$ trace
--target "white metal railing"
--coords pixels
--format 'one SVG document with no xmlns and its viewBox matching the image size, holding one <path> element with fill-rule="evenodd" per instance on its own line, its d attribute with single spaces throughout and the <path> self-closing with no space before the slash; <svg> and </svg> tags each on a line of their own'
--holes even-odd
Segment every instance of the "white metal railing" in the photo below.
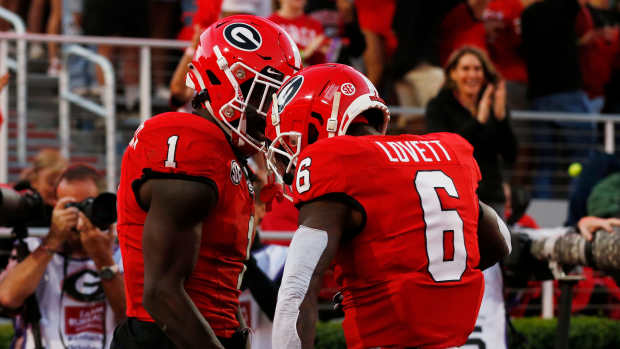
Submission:
<svg viewBox="0 0 620 349">
<path fill-rule="evenodd" d="M 150 91 L 151 69 L 151 48 L 177 48 L 182 49 L 189 45 L 188 41 L 139 38 L 111 37 L 81 36 L 75 36 L 44 34 L 37 34 L 25 33 L 25 34 L 6 32 L 0 32 L 0 40 L 4 39 L 13 40 L 24 40 L 28 42 L 48 42 L 97 45 L 125 46 L 136 47 L 140 47 L 140 115 L 142 122 L 151 116 L 151 95 Z"/>
<path fill-rule="evenodd" d="M 63 50 L 63 62 L 59 80 L 59 121 L 61 152 L 64 157 L 69 158 L 70 152 L 70 104 L 74 103 L 88 110 L 97 115 L 105 118 L 106 156 L 106 176 L 107 190 L 111 192 L 115 192 L 116 180 L 116 155 L 115 144 L 116 122 L 115 89 L 115 76 L 113 67 L 109 60 L 105 57 L 78 45 L 71 45 Z M 88 60 L 100 67 L 104 75 L 103 105 L 97 104 L 88 99 L 71 92 L 69 88 L 70 84 L 69 78 L 69 74 L 67 70 L 68 60 L 70 55 L 76 55 Z"/>
<path fill-rule="evenodd" d="M 604 123 L 604 148 L 606 153 L 615 153 L 615 137 L 614 124 L 620 124 L 620 114 L 585 114 L 577 113 L 555 112 L 521 111 L 516 111 L 511 111 L 510 115 L 513 120 L 549 121 L 570 122 L 589 122 Z M 389 109 L 392 114 L 401 114 L 406 118 L 414 118 L 425 114 L 425 108 L 410 107 L 390 106 Z"/>
<path fill-rule="evenodd" d="M 25 163 L 26 155 L 26 72 L 26 51 L 25 42 L 52 42 L 70 44 L 108 45 L 117 46 L 131 46 L 140 48 L 140 118 L 142 122 L 152 116 L 151 101 L 151 48 L 186 48 L 190 43 L 186 41 L 137 38 L 109 37 L 75 36 L 25 33 L 23 30 L 18 32 L 0 32 L 0 73 L 6 61 L 8 50 L 3 48 L 7 41 L 14 40 L 18 42 L 17 58 L 18 56 L 18 67 L 23 65 L 23 69 L 18 69 L 18 77 L 17 81 L 18 91 L 18 158 L 21 163 Z M 3 143 L 0 137 L 0 180 L 5 183 L 8 179 L 8 142 L 6 136 Z M 5 91 L 0 97 L 0 110 L 5 116 L 8 111 L 8 96 Z M 0 6 L 0 18 L 14 18 L 10 15 L 18 17 Z M 65 98 L 75 103 L 75 95 L 65 94 Z M 6 134 L 6 126 L 2 129 Z M 84 105 L 89 104 L 85 101 Z"/>
<path fill-rule="evenodd" d="M 26 103 L 27 97 L 26 92 L 27 82 L 26 78 L 27 74 L 26 55 L 26 40 L 22 38 L 17 40 L 17 57 L 16 62 L 8 58 L 8 43 L 6 39 L 0 38 L 0 74 L 4 74 L 10 68 L 16 71 L 17 109 L 17 127 L 18 131 L 17 144 L 17 156 L 20 164 L 25 164 L 26 160 Z M 0 19 L 4 19 L 12 24 L 15 34 L 22 35 L 25 33 L 25 25 L 22 19 L 14 13 L 0 6 Z M 0 154 L 0 180 L 6 181 L 8 174 L 8 152 L 4 152 Z M 4 122 L 0 134 L 0 145 L 1 149 L 7 149 L 8 145 L 8 123 Z M 8 87 L 3 93 L 0 99 L 2 113 L 8 120 Z"/>
</svg>

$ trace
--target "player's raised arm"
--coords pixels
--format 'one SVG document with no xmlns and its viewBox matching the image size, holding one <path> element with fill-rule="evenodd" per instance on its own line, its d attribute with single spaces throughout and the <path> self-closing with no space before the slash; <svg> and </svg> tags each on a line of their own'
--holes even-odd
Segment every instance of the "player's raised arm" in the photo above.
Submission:
<svg viewBox="0 0 620 349">
<path fill-rule="evenodd" d="M 299 221 L 300 225 L 294 236 L 288 251 L 288 255 L 278 296 L 272 335 L 273 349 L 314 348 L 315 326 L 318 316 L 317 301 L 323 274 L 329 266 L 337 251 L 342 237 L 361 225 L 361 215 L 346 204 L 341 202 L 325 200 L 318 200 L 303 205 L 300 209 Z"/>
<path fill-rule="evenodd" d="M 140 188 L 140 196 L 143 206 L 148 207 L 148 212 L 143 231 L 144 267 L 144 292 L 143 299 L 144 307 L 171 340 L 180 348 L 224 348 L 217 338 L 212 329 L 184 289 L 184 282 L 192 272 L 196 263 L 201 243 L 202 229 L 202 221 L 217 204 L 217 192 L 213 187 L 201 182 L 176 179 L 151 179 Z"/>
<path fill-rule="evenodd" d="M 510 233 L 505 223 L 491 207 L 479 201 L 480 205 L 480 213 L 478 227 L 478 243 L 480 255 L 480 262 L 477 269 L 483 270 L 493 265 L 510 254 L 512 248 L 511 243 Z"/>
</svg>

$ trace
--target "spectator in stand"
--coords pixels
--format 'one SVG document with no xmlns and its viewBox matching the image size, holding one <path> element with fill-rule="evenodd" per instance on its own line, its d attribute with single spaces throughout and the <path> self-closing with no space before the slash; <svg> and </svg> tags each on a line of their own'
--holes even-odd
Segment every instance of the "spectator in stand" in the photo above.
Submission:
<svg viewBox="0 0 620 349">
<path fill-rule="evenodd" d="M 198 24 L 194 30 L 190 46 L 187 47 L 173 74 L 170 84 L 170 98 L 169 102 L 171 110 L 173 110 L 191 113 L 193 109 L 190 103 L 194 95 L 194 89 L 190 88 L 186 86 L 186 76 L 188 72 L 188 66 L 191 62 L 200 40 L 200 35 L 204 29 L 203 29 Z"/>
<path fill-rule="evenodd" d="M 603 111 L 605 113 L 611 113 L 615 114 L 620 113 L 620 53 L 614 59 L 612 63 L 612 75 L 605 89 L 605 105 Z M 599 11 L 605 15 L 606 19 L 611 23 L 616 24 L 620 23 L 620 1 L 607 4 L 604 0 L 599 2 L 603 2 L 605 8 L 609 7 L 609 11 Z"/>
<path fill-rule="evenodd" d="M 191 61 L 203 30 L 216 21 L 219 17 L 221 11 L 222 1 L 220 0 L 211 1 L 205 0 L 181 0 L 182 20 L 182 28 L 178 35 L 178 40 L 186 40 L 192 43 L 185 49 L 184 54 L 178 63 L 170 82 L 170 98 L 169 103 L 171 110 L 192 113 L 191 101 L 194 94 L 194 90 L 186 86 L 186 77 L 188 70 L 188 65 Z"/>
<path fill-rule="evenodd" d="M 39 193 L 45 204 L 49 206 L 49 212 L 56 203 L 56 184 L 60 176 L 66 168 L 68 161 L 56 149 L 44 149 L 35 155 L 31 165 L 22 171 L 19 182 L 15 186 L 15 190 L 33 189 Z M 47 226 L 50 222 L 46 222 L 40 226 Z"/>
<path fill-rule="evenodd" d="M 181 24 L 182 28 L 177 36 L 178 39 L 188 41 L 192 39 L 197 24 L 199 28 L 206 28 L 211 24 L 218 20 L 221 12 L 222 0 L 181 0 Z"/>
<path fill-rule="evenodd" d="M 151 0 L 149 3 L 149 9 L 148 13 L 149 21 L 149 38 L 170 39 L 174 38 L 178 29 L 178 23 L 176 14 L 180 12 L 180 5 L 178 0 Z M 170 97 L 170 92 L 168 88 L 167 83 L 169 77 L 167 67 L 168 63 L 167 58 L 167 54 L 171 50 L 160 48 L 152 48 L 152 80 L 155 97 L 167 101 Z"/>
<path fill-rule="evenodd" d="M 426 112 L 428 132 L 453 132 L 462 136 L 471 143 L 474 149 L 474 157 L 478 163 L 482 177 L 477 192 L 480 199 L 493 207 L 500 217 L 504 217 L 505 197 L 502 181 L 502 164 L 514 164 L 517 152 L 517 142 L 510 125 L 509 112 L 506 105 L 506 91 L 505 82 L 501 80 L 484 52 L 474 47 L 465 47 L 454 52 L 449 59 L 445 69 L 446 82 L 438 95 L 429 102 Z M 488 348 L 506 348 L 505 333 L 505 318 L 501 270 L 497 264 L 484 271 L 485 283 L 484 295 L 476 326 L 481 330 L 470 335 L 470 340 L 482 341 Z"/>
<path fill-rule="evenodd" d="M 65 207 L 70 202 L 80 202 L 89 197 L 97 196 L 102 183 L 101 177 L 93 168 L 83 165 L 75 165 L 68 168 L 61 176 L 55 190 L 59 199 L 52 213 L 50 231 L 44 239 L 28 238 L 26 242 L 31 253 L 21 261 L 12 260 L 0 278 L 0 304 L 6 309 L 19 309 L 31 294 L 35 295 L 41 315 L 40 328 L 41 339 L 44 346 L 51 349 L 74 348 L 108 348 L 116 322 L 124 318 L 125 304 L 122 273 L 119 269 L 120 253 L 114 253 L 114 234 L 110 231 L 103 231 L 93 225 L 85 215 L 75 207 Z M 21 346 L 16 347 L 32 348 L 34 331 L 26 333 L 26 328 L 16 331 Z"/>
<path fill-rule="evenodd" d="M 578 57 L 578 39 L 575 29 L 576 19 L 580 9 L 579 3 L 575 0 L 545 0 L 535 2 L 524 10 L 521 18 L 524 55 L 528 72 L 528 94 L 531 101 L 531 107 L 535 110 L 577 112 L 587 113 L 592 112 L 582 87 L 582 77 Z"/>
<path fill-rule="evenodd" d="M 521 50 L 521 14 L 523 10 L 523 6 L 521 0 L 491 0 L 483 14 L 485 28 L 488 48 L 490 57 L 499 72 L 506 81 L 507 97 L 507 104 L 509 109 L 514 110 L 524 110 L 528 109 L 527 97 L 527 71 Z"/>
<path fill-rule="evenodd" d="M 505 199 L 502 184 L 501 163 L 512 164 L 516 159 L 517 142 L 510 125 L 509 113 L 506 104 L 506 86 L 484 53 L 475 47 L 466 47 L 454 52 L 448 61 L 445 69 L 446 81 L 440 93 L 430 101 L 426 113 L 428 132 L 455 132 L 467 139 L 474 147 L 474 156 L 478 162 L 483 177 L 478 190 L 479 198 L 491 206 L 502 216 Z"/>
<path fill-rule="evenodd" d="M 620 52 L 620 44 L 618 26 L 605 21 L 604 16 L 599 12 L 610 9 L 608 4 L 604 7 L 594 7 L 594 1 L 580 0 L 581 7 L 576 20 L 576 33 L 579 38 L 578 42 L 579 60 L 582 73 L 584 90 L 587 93 L 592 111 L 599 113 L 601 112 L 605 103 L 605 87 L 611 79 L 613 61 Z M 599 6 L 604 4 L 595 4 Z"/>
<path fill-rule="evenodd" d="M 74 93 L 82 95 L 87 94 L 91 92 L 95 93 L 99 93 L 95 85 L 95 74 L 93 65 L 89 63 L 89 61 L 82 57 L 72 55 L 68 57 L 67 68 L 69 76 L 70 88 Z M 83 35 L 82 19 L 83 15 L 83 0 L 62 0 L 62 32 L 66 35 Z"/>
<path fill-rule="evenodd" d="M 19 15 L 23 18 L 26 17 L 21 14 L 28 11 L 27 10 L 28 5 L 26 1 L 22 0 L 0 0 L 0 7 L 3 7 L 8 10 Z M 12 25 L 8 22 L 0 19 L 0 31 L 7 31 L 12 30 Z"/>
<path fill-rule="evenodd" d="M 354 65 L 352 60 L 362 55 L 366 47 L 365 38 L 361 31 L 357 17 L 354 2 L 349 0 L 310 0 L 306 8 L 310 16 L 320 22 L 325 30 L 325 34 L 330 40 L 330 44 L 326 56 L 327 61 L 350 65 Z"/>
<path fill-rule="evenodd" d="M 304 14 L 304 8 L 306 4 L 306 0 L 279 0 L 279 9 L 268 18 L 282 27 L 291 37 L 298 47 L 305 66 L 324 63 L 326 62 L 326 58 L 325 54 L 327 50 L 326 37 L 323 32 L 323 29 L 320 22 Z"/>
<path fill-rule="evenodd" d="M 489 0 L 466 0 L 455 6 L 447 13 L 441 23 L 439 37 L 439 56 L 441 65 L 445 66 L 446 62 L 453 52 L 465 46 L 472 46 L 487 52 L 485 27 L 482 21 L 484 11 L 488 4 Z"/>
<path fill-rule="evenodd" d="M 42 24 L 46 23 L 46 34 L 60 34 L 61 27 L 62 7 L 62 0 L 33 0 L 30 6 L 27 23 L 28 31 L 32 33 L 43 33 Z M 50 42 L 48 45 L 48 56 L 49 64 L 47 73 L 52 76 L 58 76 L 60 69 L 60 64 L 58 48 L 58 44 Z M 43 54 L 43 49 L 41 44 L 36 43 L 31 45 L 30 54 L 30 58 L 40 58 Z M 49 16 L 46 21 L 42 21 L 45 13 L 47 3 L 49 3 Z"/>
<path fill-rule="evenodd" d="M 601 229 L 610 233 L 614 233 L 613 227 L 620 227 L 620 219 L 612 217 L 613 218 L 602 218 L 590 216 L 587 216 L 580 219 L 578 223 L 578 229 L 581 235 L 589 241 L 591 241 L 593 237 L 593 233 Z"/>
<path fill-rule="evenodd" d="M 395 88 L 400 105 L 425 108 L 430 99 L 436 96 L 444 82 L 444 74 L 439 62 L 439 42 L 438 38 L 440 25 L 446 13 L 461 0 L 441 1 L 409 0 L 397 0 L 393 26 L 398 40 L 398 45 L 391 61 L 390 70 L 390 76 L 396 81 Z"/>
<path fill-rule="evenodd" d="M 394 52 L 397 46 L 397 39 L 392 29 L 392 25 L 396 4 L 396 0 L 386 0 L 382 1 L 370 0 L 355 0 L 359 22 L 366 41 L 366 49 L 363 55 L 367 76 L 374 85 L 380 86 L 387 60 Z"/>
<path fill-rule="evenodd" d="M 594 188 L 597 184 L 610 175 L 614 173 L 620 173 L 620 158 L 612 154 L 608 154 L 600 151 L 592 151 L 586 161 L 582 162 L 582 169 L 580 173 L 576 178 L 571 188 L 566 222 L 563 224 L 567 226 L 574 226 L 581 218 L 593 214 L 589 211 L 588 202 Z M 601 206 L 606 206 L 610 208 L 607 202 Z M 601 211 L 596 213 L 601 216 Z"/>
<path fill-rule="evenodd" d="M 148 36 L 148 0 L 133 0 L 129 1 L 119 0 L 84 0 L 83 28 L 85 35 L 104 36 L 136 37 L 143 38 Z M 137 105 L 139 97 L 138 76 L 138 50 L 134 47 L 121 47 L 110 45 L 98 45 L 98 53 L 115 62 L 114 54 L 120 53 L 119 62 L 122 62 L 122 72 L 121 76 L 125 94 L 125 106 L 127 110 L 133 110 Z M 97 67 L 97 77 L 99 84 L 103 85 L 103 72 Z"/>
<path fill-rule="evenodd" d="M 220 17 L 222 18 L 237 14 L 251 14 L 263 17 L 267 17 L 273 12 L 272 5 L 272 1 L 268 0 L 222 0 L 221 12 Z"/>
<path fill-rule="evenodd" d="M 593 113 L 587 96 L 583 90 L 583 81 L 579 62 L 578 39 L 575 28 L 580 6 L 577 0 L 544 0 L 534 2 L 522 12 L 522 35 L 525 59 L 528 72 L 528 96 L 531 102 L 530 106 L 532 110 L 580 113 Z M 545 147 L 539 150 L 538 155 L 547 159 L 564 159 L 568 162 L 579 161 L 587 155 L 588 146 L 594 144 L 594 125 L 590 123 L 564 122 L 538 122 L 537 132 L 535 136 L 537 142 Z M 546 160 L 537 167 L 538 174 L 534 180 L 533 196 L 539 198 L 551 198 L 555 194 L 552 190 L 553 173 L 558 170 L 557 164 Z"/>
</svg>

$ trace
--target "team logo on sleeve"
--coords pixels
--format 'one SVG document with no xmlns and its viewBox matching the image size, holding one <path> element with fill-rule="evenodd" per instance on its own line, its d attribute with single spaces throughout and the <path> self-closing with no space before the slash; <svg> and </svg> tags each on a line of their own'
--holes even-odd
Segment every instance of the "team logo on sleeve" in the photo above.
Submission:
<svg viewBox="0 0 620 349">
<path fill-rule="evenodd" d="M 278 95 L 277 101 L 278 103 L 278 113 L 281 113 L 286 106 L 286 105 L 290 103 L 300 89 L 303 83 L 303 76 L 296 76 L 286 83 L 287 84 L 283 87 Z"/>
<path fill-rule="evenodd" d="M 262 44 L 262 38 L 259 32 L 255 28 L 248 24 L 242 23 L 232 23 L 225 28 L 223 32 L 225 38 L 228 43 L 236 48 L 246 51 L 254 51 L 260 48 Z"/>
<path fill-rule="evenodd" d="M 241 182 L 243 175 L 243 173 L 239 164 L 235 160 L 231 160 L 231 168 L 230 177 L 233 184 L 237 185 Z"/>
</svg>

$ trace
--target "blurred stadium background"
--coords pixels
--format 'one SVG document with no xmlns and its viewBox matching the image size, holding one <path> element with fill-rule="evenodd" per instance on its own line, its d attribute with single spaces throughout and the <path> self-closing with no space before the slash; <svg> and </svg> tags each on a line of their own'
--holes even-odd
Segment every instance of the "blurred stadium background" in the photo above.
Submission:
<svg viewBox="0 0 620 349">
<path fill-rule="evenodd" d="M 14 183 L 33 155 L 43 148 L 58 148 L 74 162 L 87 162 L 107 174 L 108 189 L 115 192 L 122 154 L 136 127 L 152 115 L 170 110 L 168 85 L 176 65 L 182 56 L 191 36 L 185 34 L 180 41 L 177 34 L 192 24 L 191 13 L 185 12 L 185 1 L 151 1 L 159 7 L 147 13 L 133 13 L 134 18 L 147 15 L 152 24 L 145 37 L 103 37 L 79 35 L 75 32 L 59 30 L 57 34 L 34 33 L 29 31 L 28 9 L 41 1 L 0 1 L 3 6 L 18 4 L 14 12 L 0 6 L 0 19 L 4 20 L 0 40 L 0 76 L 11 71 L 11 82 L 0 95 L 0 111 L 4 117 L 0 134 L 0 183 Z M 620 114 L 587 114 L 556 112 L 540 112 L 525 110 L 512 110 L 512 125 L 520 145 L 516 166 L 505 170 L 512 183 L 525 187 L 533 196 L 527 212 L 542 227 L 554 227 L 562 225 L 566 219 L 569 195 L 574 178 L 569 175 L 568 167 L 575 162 L 584 163 L 590 149 L 618 155 Z M 388 97 L 394 119 L 390 133 L 425 133 L 424 108 L 400 105 L 397 98 Z M 540 126 L 549 121 L 594 124 L 595 141 L 584 140 L 590 134 L 582 128 L 567 131 Z M 615 303 L 604 300 L 588 305 L 587 314 L 618 314 L 620 297 L 614 296 Z M 550 193 L 539 196 L 533 191 L 536 178 L 540 175 L 542 166 L 548 171 Z M 74 87 L 75 74 L 68 71 L 73 64 L 83 64 L 82 71 L 93 81 L 85 86 Z M 540 301 L 517 306 L 519 315 L 539 315 L 543 311 Z M 617 16 L 616 2 L 592 1 L 586 5 L 598 8 Z M 575 298 L 579 299 L 604 290 L 605 284 L 593 284 L 592 288 L 576 290 Z M 53 62 L 46 53 L 49 43 L 59 43 L 58 62 Z M 539 295 L 542 289 L 536 287 L 507 290 L 515 293 Z M 104 68 L 105 84 L 97 84 L 94 71 L 96 65 Z M 103 45 L 113 48 L 108 58 L 97 53 L 95 47 Z M 549 148 L 559 150 L 556 154 L 578 154 L 574 156 L 547 156 Z M 71 9 L 63 6 L 62 21 L 72 14 Z M 364 69 L 363 61 L 359 58 L 354 61 L 356 67 Z M 388 88 L 381 86 L 385 96 L 393 96 Z M 52 12 L 49 4 L 42 9 L 44 15 Z M 604 24 L 617 29 L 616 21 Z M 133 52 L 129 56 L 122 53 L 128 48 Z M 158 23 L 167 27 L 156 31 Z M 46 15 L 39 18 L 41 28 Z"/>
</svg>

